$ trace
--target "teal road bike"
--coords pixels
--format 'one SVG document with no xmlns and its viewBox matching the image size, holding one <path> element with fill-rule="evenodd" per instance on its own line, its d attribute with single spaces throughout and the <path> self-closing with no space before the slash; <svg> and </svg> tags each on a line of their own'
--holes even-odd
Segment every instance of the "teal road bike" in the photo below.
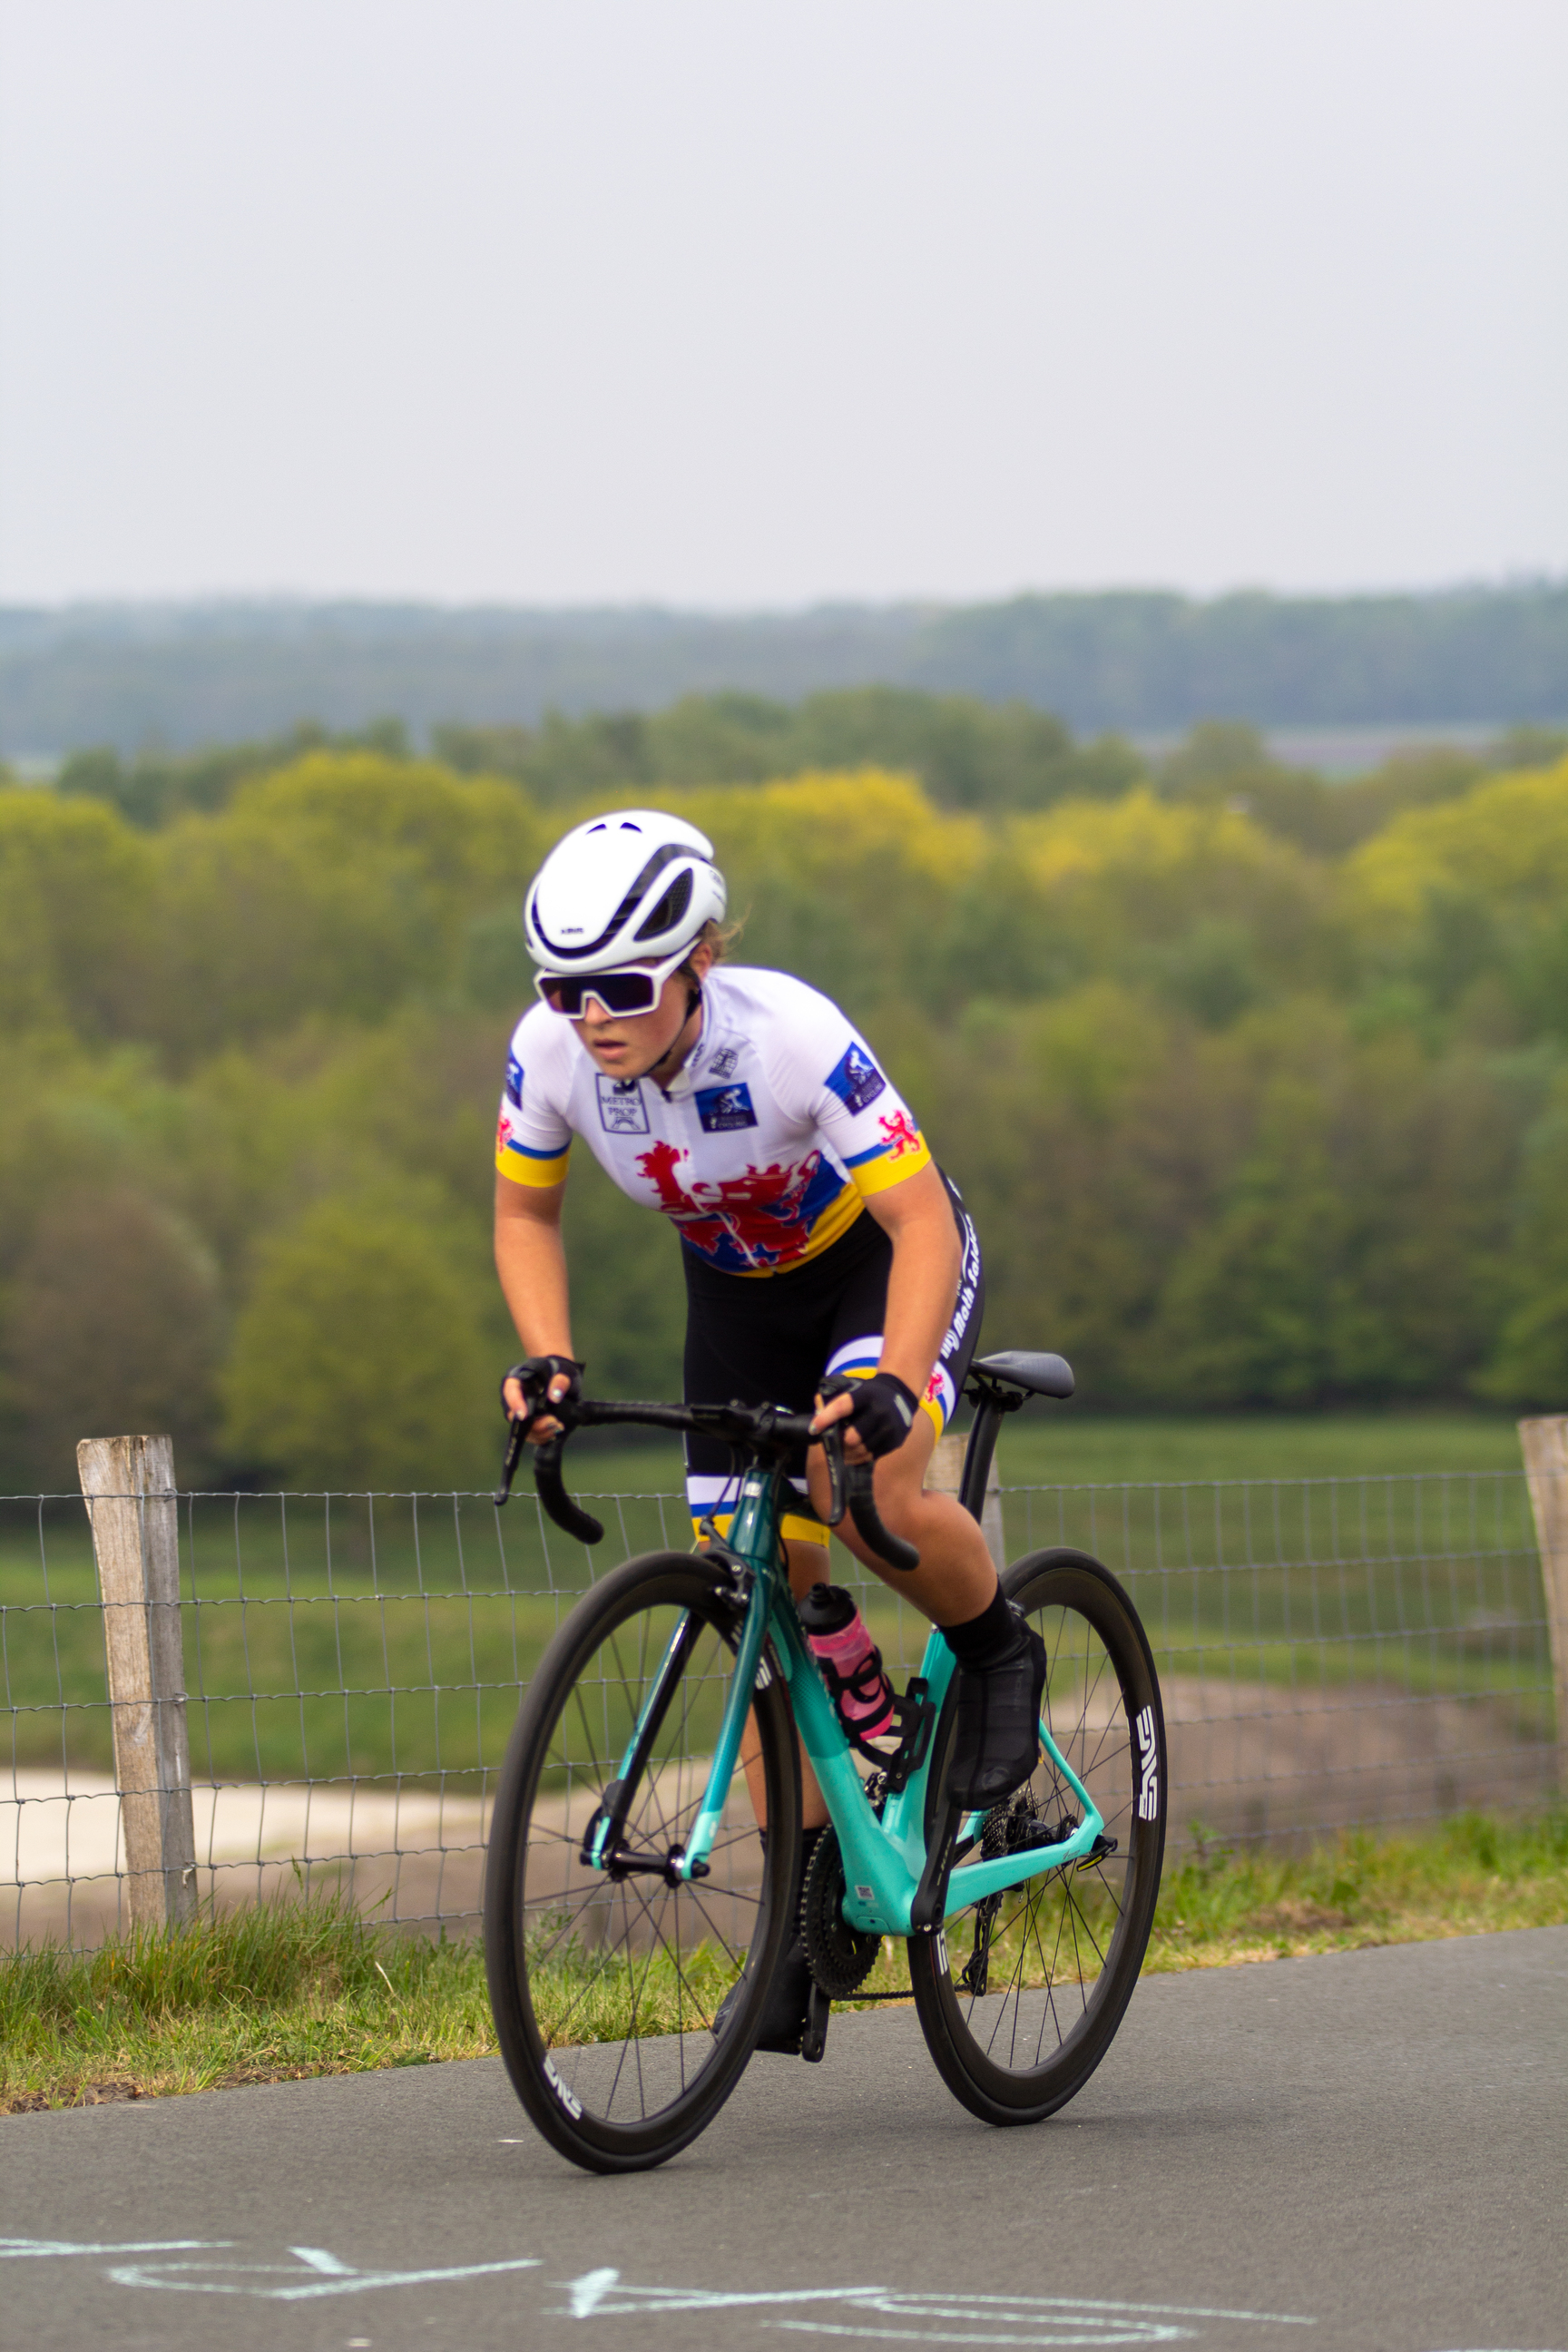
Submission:
<svg viewBox="0 0 1568 2352">
<path fill-rule="evenodd" d="M 805 1639 L 789 1587 L 779 1526 L 792 1497 L 785 1465 L 809 1434 L 809 1418 L 775 1408 L 583 1402 L 559 1410 L 564 1433 L 533 1451 L 539 1498 L 554 1522 L 588 1543 L 604 1531 L 566 1493 L 561 1453 L 573 1427 L 637 1424 L 719 1435 L 736 1464 L 726 1533 L 706 1522 L 706 1549 L 630 1559 L 593 1585 L 560 1625 L 526 1694 L 496 1789 L 485 1887 L 486 1967 L 500 2050 L 529 2116 L 561 2154 L 597 2173 L 647 2168 L 689 2146 L 731 2095 L 753 2051 L 772 1977 L 790 1937 L 802 1933 L 815 1986 L 803 2055 L 821 2057 L 832 2002 L 911 1997 L 935 2065 L 963 2105 L 994 2125 L 1039 2121 L 1075 2095 L 1107 2053 L 1144 1959 L 1162 1869 L 1167 1782 L 1163 1719 L 1152 1656 L 1131 1601 L 1104 1566 L 1076 1549 L 1038 1549 L 1006 1569 L 1003 1586 L 1046 1641 L 1040 1765 L 1026 1787 L 985 1814 L 955 1811 L 943 1795 L 953 1716 L 952 1655 L 935 1630 L 899 1705 L 898 1739 L 876 1765 L 854 1749 Z M 1069 1395 L 1073 1378 L 1059 1356 L 1004 1351 L 974 1363 L 964 1393 L 976 1407 L 959 1499 L 978 1517 L 1002 1416 L 1037 1396 Z M 868 1544 L 895 1570 L 918 1564 L 876 1514 L 869 1465 L 847 1465 L 832 1433 L 826 1449 L 835 1518 L 847 1507 Z M 803 1748 L 830 1813 L 799 1896 Z M 515 1423 L 500 1501 L 521 1453 Z"/>
</svg>

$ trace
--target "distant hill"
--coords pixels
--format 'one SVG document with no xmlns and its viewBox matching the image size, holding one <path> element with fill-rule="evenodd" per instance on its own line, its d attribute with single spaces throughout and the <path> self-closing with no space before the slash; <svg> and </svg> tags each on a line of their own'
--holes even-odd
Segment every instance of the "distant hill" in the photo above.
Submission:
<svg viewBox="0 0 1568 2352">
<path fill-rule="evenodd" d="M 0 757 L 62 753 L 91 745 L 184 747 L 271 735 L 306 716 L 342 730 L 392 714 L 420 734 L 439 722 L 534 724 L 544 712 L 657 709 L 687 693 L 734 689 L 790 700 L 826 688 L 877 682 L 1027 702 L 1057 712 L 1076 730 L 1162 733 L 1215 715 L 1272 727 L 1494 725 L 1568 718 L 1568 582 L 1426 594 L 1307 599 L 1246 593 L 1203 602 L 1168 593 L 1040 594 L 970 607 L 829 605 L 801 613 L 726 616 L 655 609 L 549 610 L 272 603 L 0 610 Z"/>
</svg>

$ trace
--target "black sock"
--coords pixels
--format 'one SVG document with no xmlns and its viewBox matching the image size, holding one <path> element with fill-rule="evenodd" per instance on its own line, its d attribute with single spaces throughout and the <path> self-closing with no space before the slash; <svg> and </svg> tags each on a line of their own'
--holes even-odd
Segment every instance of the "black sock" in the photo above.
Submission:
<svg viewBox="0 0 1568 2352">
<path fill-rule="evenodd" d="M 961 1624 L 942 1629 L 943 1636 L 962 1670 L 982 1674 L 1009 1659 L 1017 1647 L 1020 1629 L 998 1582 L 993 1600 L 978 1615 Z"/>
</svg>

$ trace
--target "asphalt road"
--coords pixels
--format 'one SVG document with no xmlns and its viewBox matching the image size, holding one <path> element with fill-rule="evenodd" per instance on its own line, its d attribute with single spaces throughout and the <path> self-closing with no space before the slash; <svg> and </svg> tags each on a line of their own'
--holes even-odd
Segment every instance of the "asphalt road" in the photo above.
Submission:
<svg viewBox="0 0 1568 2352">
<path fill-rule="evenodd" d="M 910 2012 L 836 2017 L 824 2065 L 760 2057 L 707 2137 L 662 2171 L 608 2181 L 577 2174 L 531 2135 L 496 2062 L 398 2072 L 0 2120 L 0 2342 L 30 2347 L 224 2347 L 284 2352 L 537 2346 L 550 2352 L 664 2352 L 765 2346 L 770 2336 L 910 2345 L 1280 2347 L 1282 2352 L 1568 2352 L 1568 1927 L 1146 1979 L 1101 2071 L 1075 2104 L 1045 2126 L 997 2133 L 967 2117 L 939 2084 Z"/>
</svg>

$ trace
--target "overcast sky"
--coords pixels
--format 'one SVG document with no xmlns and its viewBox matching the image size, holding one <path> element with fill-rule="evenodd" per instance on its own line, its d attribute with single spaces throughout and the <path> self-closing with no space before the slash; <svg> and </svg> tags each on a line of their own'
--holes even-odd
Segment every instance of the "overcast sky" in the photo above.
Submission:
<svg viewBox="0 0 1568 2352">
<path fill-rule="evenodd" d="M 725 606 L 1118 584 L 1352 588 L 1568 571 L 1568 14 L 1557 0 L 0 0 L 0 600 L 275 591 L 565 603 L 644 599 Z"/>
</svg>

